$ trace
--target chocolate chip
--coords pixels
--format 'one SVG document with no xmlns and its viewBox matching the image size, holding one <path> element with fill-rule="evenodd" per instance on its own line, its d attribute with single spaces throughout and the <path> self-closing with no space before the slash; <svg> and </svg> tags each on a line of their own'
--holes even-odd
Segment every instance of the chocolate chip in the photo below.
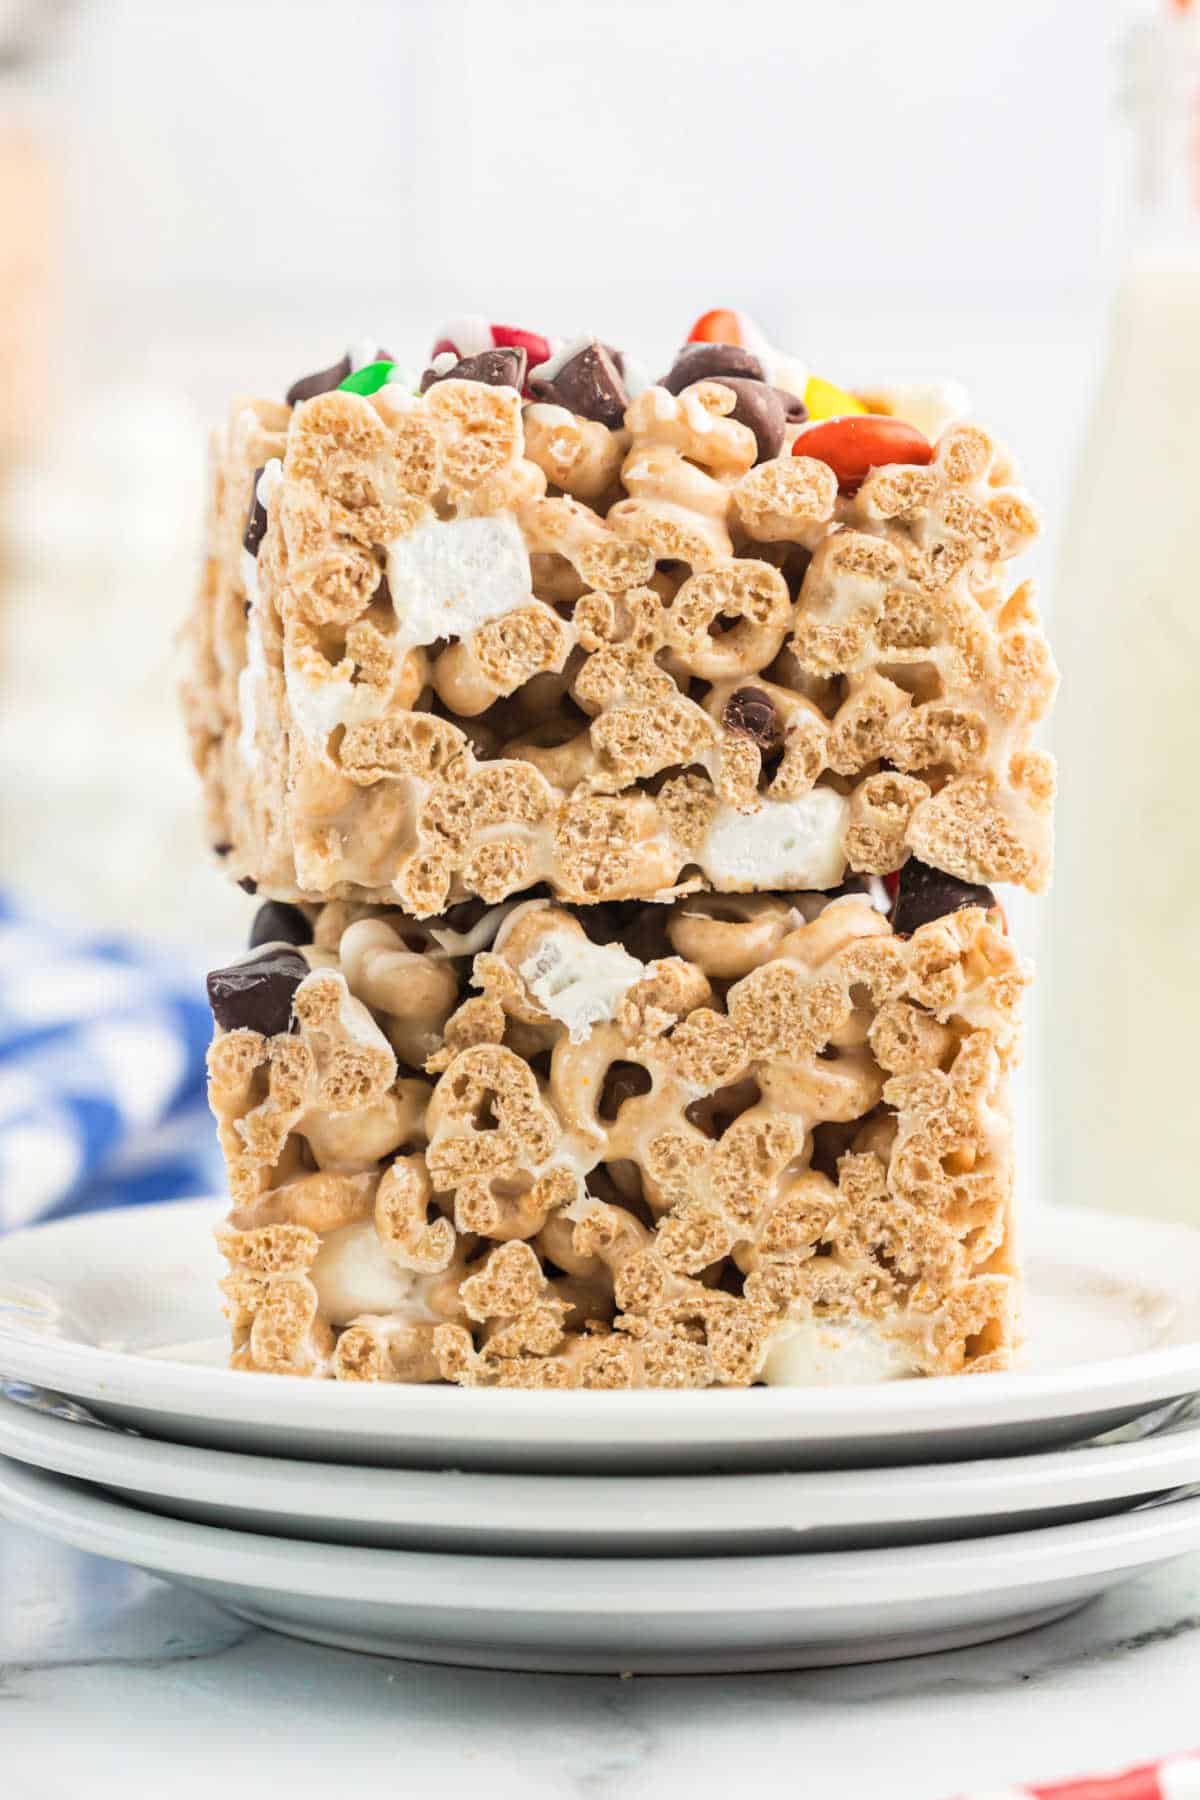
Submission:
<svg viewBox="0 0 1200 1800">
<path fill-rule="evenodd" d="M 801 545 L 789 547 L 781 568 L 793 598 L 798 597 L 812 561 L 812 552 Z"/>
<path fill-rule="evenodd" d="M 352 371 L 350 358 L 347 353 L 329 368 L 306 375 L 292 384 L 287 391 L 286 402 L 292 406 L 327 392 L 336 390 Z"/>
<path fill-rule="evenodd" d="M 720 376 L 720 383 L 734 393 L 736 401 L 731 417 L 754 432 L 758 448 L 757 462 L 769 460 L 777 456 L 782 448 L 787 420 L 787 416 L 778 390 L 761 381 L 735 376 Z"/>
<path fill-rule="evenodd" d="M 514 387 L 520 392 L 524 387 L 528 358 L 525 348 L 513 346 L 493 349 L 462 359 L 440 374 L 430 367 L 426 369 L 420 382 L 420 392 L 424 393 L 437 382 L 449 379 L 472 380 L 490 385 Z"/>
<path fill-rule="evenodd" d="M 251 949 L 267 944 L 280 942 L 298 946 L 312 942 L 313 932 L 310 923 L 298 907 L 283 902 L 269 901 L 261 906 L 255 916 L 250 932 L 249 945 Z"/>
<path fill-rule="evenodd" d="M 252 895 L 257 892 L 258 886 L 256 879 L 248 877 L 243 877 L 238 880 L 237 885 L 245 892 Z"/>
<path fill-rule="evenodd" d="M 891 919 L 893 930 L 900 935 L 910 935 L 921 925 L 969 907 L 992 908 L 997 903 L 990 888 L 961 881 L 911 857 L 900 871 L 899 885 Z"/>
<path fill-rule="evenodd" d="M 258 483 L 266 465 L 255 468 L 252 476 L 250 503 L 242 540 L 244 549 L 256 558 L 268 525 L 268 514 L 258 495 Z"/>
<path fill-rule="evenodd" d="M 625 1101 L 649 1092 L 653 1084 L 651 1076 L 641 1064 L 619 1061 L 610 1065 L 605 1076 L 598 1105 L 598 1114 L 601 1119 L 608 1122 L 615 1120 Z"/>
<path fill-rule="evenodd" d="M 675 395 L 698 380 L 731 376 L 759 381 L 766 379 L 763 366 L 756 356 L 738 346 L 712 343 L 685 344 L 678 353 L 670 371 L 657 383 Z"/>
<path fill-rule="evenodd" d="M 309 973 L 307 961 L 294 949 L 269 949 L 258 955 L 210 973 L 207 978 L 208 999 L 216 1024 L 224 1030 L 249 1029 L 268 1037 L 288 1032 L 291 1028 L 293 999 L 299 985 Z"/>
<path fill-rule="evenodd" d="M 736 690 L 727 702 L 722 715 L 722 723 L 727 730 L 750 738 L 764 749 L 774 748 L 782 741 L 783 729 L 779 715 L 771 698 L 762 689 L 747 687 Z"/>
<path fill-rule="evenodd" d="M 593 340 L 564 362 L 552 378 L 536 377 L 531 379 L 530 386 L 535 398 L 561 405 L 577 415 L 615 429 L 622 425 L 629 400 L 620 372 L 611 353 L 603 344 Z"/>
<path fill-rule="evenodd" d="M 613 907 L 601 904 L 579 907 L 576 917 L 591 942 L 597 944 L 612 944 L 620 941 L 621 937 L 616 913 Z"/>
<path fill-rule="evenodd" d="M 671 909 L 661 904 L 623 903 L 619 910 L 619 928 L 612 941 L 619 941 L 629 953 L 642 962 L 649 963 L 675 954 L 667 935 L 667 924 Z M 581 908 L 581 913 L 586 913 L 591 908 Z"/>
<path fill-rule="evenodd" d="M 454 904 L 445 909 L 441 916 L 440 924 L 453 932 L 465 934 L 471 930 L 488 909 L 488 903 L 477 898 L 472 898 Z"/>
</svg>

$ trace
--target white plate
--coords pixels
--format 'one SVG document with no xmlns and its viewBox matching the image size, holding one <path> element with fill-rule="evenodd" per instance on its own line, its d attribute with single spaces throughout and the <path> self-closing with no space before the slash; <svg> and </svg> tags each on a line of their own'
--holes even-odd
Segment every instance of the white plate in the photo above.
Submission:
<svg viewBox="0 0 1200 1800">
<path fill-rule="evenodd" d="M 1200 1387 L 1200 1231 L 1053 1208 L 1031 1222 L 1028 1372 L 970 1378 L 948 1378 L 853 1387 L 692 1392 L 532 1392 L 338 1384 L 232 1372 L 211 1362 L 222 1354 L 216 1284 L 221 1268 L 210 1234 L 224 1204 L 207 1200 L 93 1215 L 17 1234 L 0 1242 L 0 1372 L 85 1400 L 101 1415 L 172 1440 L 309 1458 L 390 1465 L 599 1470 L 825 1467 L 954 1459 L 1043 1448 L 1090 1436 Z"/>
<path fill-rule="evenodd" d="M 715 1558 L 580 1560 L 439 1555 L 310 1544 L 155 1517 L 59 1476 L 0 1460 L 0 1513 L 91 1552 L 126 1561 L 198 1589 L 240 1615 L 270 1627 L 343 1647 L 417 1659 L 507 1668 L 589 1672 L 687 1673 L 811 1666 L 944 1650 L 1021 1630 L 1056 1617 L 1139 1572 L 1200 1546 L 1200 1499 L 1187 1499 L 1104 1520 L 963 1543 L 835 1554 Z"/>
<path fill-rule="evenodd" d="M 367 1468 L 240 1455 L 133 1436 L 92 1420 L 76 1404 L 34 1391 L 23 1404 L 0 1397 L 0 1454 L 36 1467 L 87 1480 L 160 1514 L 246 1531 L 344 1544 L 435 1552 L 543 1556 L 659 1556 L 739 1555 L 878 1548 L 1045 1527 L 1120 1511 L 1200 1479 L 1200 1406 L 1187 1402 L 1150 1437 L 1140 1420 L 1108 1440 L 1032 1456 L 890 1469 L 719 1475 L 524 1475 Z"/>
</svg>

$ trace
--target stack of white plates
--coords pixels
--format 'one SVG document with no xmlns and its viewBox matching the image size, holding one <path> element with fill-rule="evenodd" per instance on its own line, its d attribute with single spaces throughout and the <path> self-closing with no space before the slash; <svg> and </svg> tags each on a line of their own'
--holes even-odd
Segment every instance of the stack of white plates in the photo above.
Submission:
<svg viewBox="0 0 1200 1800">
<path fill-rule="evenodd" d="M 872 1659 L 975 1643 L 1056 1618 L 1122 1581 L 1200 1544 L 1200 1307 L 1200 1232 L 1059 1210 L 1044 1216 L 1031 1236 L 1029 1345 L 1020 1374 L 856 1387 L 692 1393 L 543 1393 L 345 1385 L 233 1373 L 224 1368 L 212 1232 L 219 1204 L 199 1202 L 84 1218 L 17 1235 L 0 1246 L 0 1513 L 202 1591 L 247 1619 L 324 1642 L 421 1659 L 529 1669 L 671 1672 L 790 1667 Z"/>
</svg>

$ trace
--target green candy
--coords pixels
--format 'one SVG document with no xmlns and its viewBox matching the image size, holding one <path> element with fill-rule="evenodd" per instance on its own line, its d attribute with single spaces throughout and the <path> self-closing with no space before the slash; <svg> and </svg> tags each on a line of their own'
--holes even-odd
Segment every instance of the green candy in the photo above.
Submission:
<svg viewBox="0 0 1200 1800">
<path fill-rule="evenodd" d="M 395 365 L 392 361 L 382 360 L 370 363 L 354 371 L 341 382 L 338 390 L 363 395 L 374 394 L 384 387 Z"/>
</svg>

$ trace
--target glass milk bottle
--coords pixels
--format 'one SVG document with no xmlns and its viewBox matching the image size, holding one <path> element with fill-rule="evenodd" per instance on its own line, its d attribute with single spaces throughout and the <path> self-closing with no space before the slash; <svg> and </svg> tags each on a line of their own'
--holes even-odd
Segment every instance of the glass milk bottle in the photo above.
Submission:
<svg viewBox="0 0 1200 1800">
<path fill-rule="evenodd" d="M 1042 963 L 1050 1002 L 1043 1015 L 1051 1088 L 1046 1116 L 1052 1199 L 1200 1223 L 1200 1064 L 1195 1037 L 1200 1011 L 1200 24 L 1196 5 L 1163 2 L 1161 14 L 1133 40 L 1131 70 L 1141 154 L 1141 225 L 1118 294 L 1106 372 L 1086 437 L 1064 536 L 1055 600 L 1056 648 L 1064 674 L 1056 734 L 1061 783 L 1052 935 Z"/>
</svg>

